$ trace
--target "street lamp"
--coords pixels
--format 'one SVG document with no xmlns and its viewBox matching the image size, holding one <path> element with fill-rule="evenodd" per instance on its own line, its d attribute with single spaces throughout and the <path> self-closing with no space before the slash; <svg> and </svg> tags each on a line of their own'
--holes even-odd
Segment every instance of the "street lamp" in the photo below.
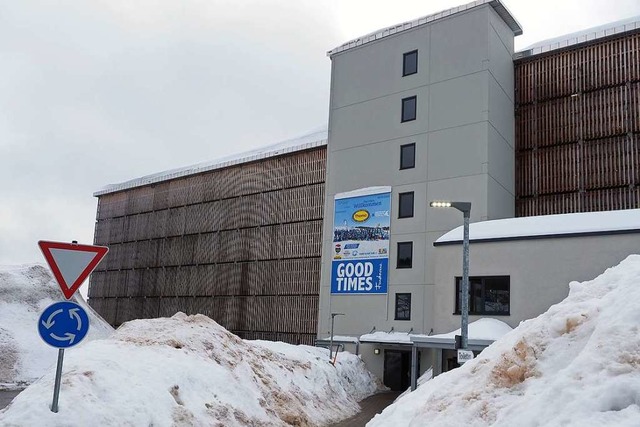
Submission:
<svg viewBox="0 0 640 427">
<path fill-rule="evenodd" d="M 331 313 L 331 331 L 330 342 L 329 351 L 330 349 L 329 356 L 329 360 L 331 364 L 332 362 L 332 349 L 333 345 L 334 327 L 334 320 L 336 316 L 345 315 L 344 313 Z M 337 355 L 337 350 L 336 353 Z"/>
<path fill-rule="evenodd" d="M 454 208 L 462 212 L 464 221 L 463 234 L 463 271 L 461 295 L 460 299 L 461 311 L 461 343 L 462 349 L 467 349 L 468 345 L 468 329 L 469 293 L 469 226 L 471 203 L 467 202 L 432 201 L 429 206 L 436 208 Z"/>
</svg>

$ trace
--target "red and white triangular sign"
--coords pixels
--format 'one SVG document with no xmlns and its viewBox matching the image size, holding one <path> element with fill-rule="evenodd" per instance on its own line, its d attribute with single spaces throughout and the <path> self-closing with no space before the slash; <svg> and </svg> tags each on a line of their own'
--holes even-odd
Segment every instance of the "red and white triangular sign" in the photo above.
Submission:
<svg viewBox="0 0 640 427">
<path fill-rule="evenodd" d="M 99 263 L 108 251 L 107 247 L 58 242 L 43 241 L 39 241 L 38 244 L 66 299 L 70 299 L 73 295 Z"/>
</svg>

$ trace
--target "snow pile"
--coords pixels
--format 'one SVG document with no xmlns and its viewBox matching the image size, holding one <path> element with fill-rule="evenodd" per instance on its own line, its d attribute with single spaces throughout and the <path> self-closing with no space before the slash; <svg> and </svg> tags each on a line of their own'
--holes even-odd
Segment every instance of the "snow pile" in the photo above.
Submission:
<svg viewBox="0 0 640 427">
<path fill-rule="evenodd" d="M 65 300 L 49 269 L 41 265 L 33 264 L 18 266 L 0 266 L 0 389 L 19 388 L 32 382 L 44 375 L 57 360 L 57 350 L 44 343 L 38 334 L 37 323 L 40 315 L 45 308 L 55 302 Z M 92 339 L 103 338 L 112 333 L 113 329 L 79 297 L 74 297 L 73 301 L 83 306 L 88 313 L 91 324 L 87 337 L 79 346 Z"/>
<path fill-rule="evenodd" d="M 451 372 L 438 376 L 387 408 L 371 422 L 369 426 L 399 426 L 414 425 L 447 426 L 638 426 L 640 418 L 640 285 L 640 255 L 631 255 L 617 266 L 609 269 L 592 281 L 570 284 L 570 296 L 537 318 L 525 322 L 486 349 L 474 360 Z"/>
<path fill-rule="evenodd" d="M 340 352 L 335 367 L 328 362 L 328 349 L 259 341 L 255 342 L 240 339 L 206 316 L 179 313 L 170 318 L 135 320 L 124 324 L 108 339 L 94 341 L 65 355 L 59 414 L 54 414 L 49 410 L 54 380 L 53 372 L 23 391 L 4 412 L 0 411 L 0 425 L 88 426 L 148 426 L 231 426 L 326 425 L 357 413 L 359 409 L 357 401 L 375 392 L 379 385 L 358 356 Z"/>
</svg>

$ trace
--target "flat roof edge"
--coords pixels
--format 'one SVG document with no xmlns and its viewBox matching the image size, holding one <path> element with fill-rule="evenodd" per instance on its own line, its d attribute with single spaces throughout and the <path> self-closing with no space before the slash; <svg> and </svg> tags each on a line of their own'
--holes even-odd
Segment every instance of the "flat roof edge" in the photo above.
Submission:
<svg viewBox="0 0 640 427">
<path fill-rule="evenodd" d="M 527 59 L 531 57 L 574 47 L 578 47 L 587 43 L 594 42 L 616 36 L 634 32 L 640 30 L 640 16 L 625 20 L 614 22 L 600 26 L 590 28 L 580 32 L 567 34 L 553 39 L 542 41 L 527 47 L 513 54 L 513 60 Z"/>
<path fill-rule="evenodd" d="M 487 4 L 491 6 L 510 28 L 513 32 L 515 36 L 523 34 L 522 28 L 518 22 L 502 2 L 501 0 L 477 0 L 472 2 L 418 18 L 413 20 L 380 29 L 351 40 L 346 42 L 327 52 L 327 56 L 331 58 L 332 56 L 356 47 L 425 25 L 468 10 Z"/>
<path fill-rule="evenodd" d="M 522 27 L 505 5 L 498 0 L 492 0 L 491 5 L 497 13 L 510 28 L 513 32 L 515 37 L 523 34 L 523 30 Z"/>
<path fill-rule="evenodd" d="M 455 350 L 455 339 L 453 338 L 412 337 L 412 345 L 421 348 L 430 348 Z M 495 342 L 494 340 L 486 339 L 473 339 L 469 338 L 467 348 L 470 350 L 481 351 Z"/>
<path fill-rule="evenodd" d="M 470 239 L 470 243 L 484 243 L 521 240 L 534 240 L 556 238 L 570 238 L 596 236 L 614 235 L 640 233 L 640 228 L 634 228 L 632 229 L 602 231 L 581 232 L 563 233 L 558 233 L 534 235 L 518 236 L 509 236 L 490 238 Z M 457 239 L 455 240 L 439 242 L 434 242 L 432 246 L 442 246 L 463 244 L 462 240 Z"/>
<path fill-rule="evenodd" d="M 165 173 L 153 174 L 116 184 L 110 184 L 92 194 L 96 197 L 127 190 L 134 188 L 141 187 L 175 179 L 181 178 L 248 163 L 272 157 L 280 156 L 308 150 L 327 145 L 327 138 L 317 140 L 301 144 L 295 146 L 276 148 L 267 151 L 255 153 L 247 153 L 244 157 L 242 152 L 235 158 L 226 161 L 203 163 L 170 170 Z"/>
</svg>

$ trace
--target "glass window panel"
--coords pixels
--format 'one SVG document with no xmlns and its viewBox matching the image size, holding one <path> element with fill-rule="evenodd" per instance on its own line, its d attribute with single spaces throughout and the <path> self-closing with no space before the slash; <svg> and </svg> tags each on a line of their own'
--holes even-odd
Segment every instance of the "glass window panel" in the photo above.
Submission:
<svg viewBox="0 0 640 427">
<path fill-rule="evenodd" d="M 416 95 L 412 97 L 402 99 L 402 122 L 411 121 L 416 119 L 416 108 L 417 100 Z"/>
<path fill-rule="evenodd" d="M 412 268 L 412 242 L 399 242 L 397 248 L 398 248 L 397 261 L 397 268 Z"/>
<path fill-rule="evenodd" d="M 399 193 L 399 218 L 408 218 L 413 217 L 414 213 L 414 192 L 407 192 L 405 193 Z"/>
<path fill-rule="evenodd" d="M 400 294 L 396 294 L 396 307 L 395 320 L 410 320 L 411 306 L 411 293 L 402 293 Z"/>
<path fill-rule="evenodd" d="M 509 315 L 510 311 L 510 276 L 493 276 L 489 277 L 469 277 L 469 314 Z M 461 303 L 460 298 L 462 277 L 456 277 L 456 290 L 455 313 L 460 315 L 460 307 Z"/>
<path fill-rule="evenodd" d="M 403 56 L 403 76 L 405 76 L 417 73 L 418 61 L 418 51 L 407 52 Z"/>
<path fill-rule="evenodd" d="M 407 169 L 415 167 L 415 143 L 411 143 L 413 144 L 401 145 L 400 165 L 400 169 Z"/>
</svg>

